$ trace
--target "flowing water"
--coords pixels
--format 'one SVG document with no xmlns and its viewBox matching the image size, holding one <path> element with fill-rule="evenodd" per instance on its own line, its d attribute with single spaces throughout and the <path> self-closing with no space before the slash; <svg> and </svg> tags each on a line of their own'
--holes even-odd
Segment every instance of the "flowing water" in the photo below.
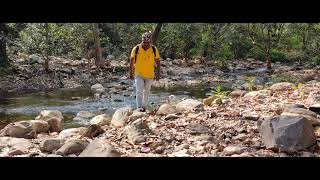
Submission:
<svg viewBox="0 0 320 180">
<path fill-rule="evenodd" d="M 31 92 L 19 94 L 17 93 L 8 94 L 0 99 L 0 128 L 11 122 L 23 120 L 30 120 L 35 118 L 43 110 L 58 110 L 63 113 L 66 127 L 75 127 L 82 126 L 85 122 L 74 121 L 73 119 L 79 111 L 88 111 L 97 114 L 106 113 L 112 115 L 115 110 L 121 107 L 128 106 L 135 107 L 135 92 L 132 88 L 119 94 L 111 94 L 108 98 L 94 99 L 91 89 L 85 88 L 78 88 L 76 89 L 65 89 L 43 92 Z M 170 95 L 175 95 L 179 100 L 186 97 L 195 98 L 204 98 L 211 91 L 210 87 L 199 86 L 194 88 L 177 87 L 173 89 L 153 88 L 150 97 L 150 104 L 155 106 L 165 103 Z"/>
</svg>

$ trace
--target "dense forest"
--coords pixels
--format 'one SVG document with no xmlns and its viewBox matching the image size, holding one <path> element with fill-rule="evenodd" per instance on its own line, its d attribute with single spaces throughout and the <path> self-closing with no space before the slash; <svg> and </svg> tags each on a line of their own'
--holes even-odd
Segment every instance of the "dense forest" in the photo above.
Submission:
<svg viewBox="0 0 320 180">
<path fill-rule="evenodd" d="M 0 45 L 1 50 L 0 65 L 3 69 L 10 64 L 10 57 L 18 53 L 39 54 L 45 57 L 52 56 L 64 57 L 72 59 L 77 59 L 87 56 L 96 46 L 96 40 L 101 48 L 102 57 L 105 58 L 110 54 L 116 57 L 123 55 L 128 56 L 133 46 L 140 43 L 140 37 L 143 32 L 150 30 L 154 32 L 154 42 L 158 47 L 162 58 L 167 58 L 174 59 L 181 58 L 190 59 L 198 57 L 202 58 L 204 62 L 215 61 L 222 63 L 250 57 L 255 59 L 267 61 L 268 69 L 272 67 L 271 63 L 277 61 L 288 62 L 297 61 L 312 64 L 318 64 L 320 55 L 319 35 L 320 31 L 320 24 L 302 23 L 242 23 L 238 24 L 234 23 L 196 23 L 192 24 L 180 23 L 161 23 L 155 24 L 149 23 L 141 24 L 119 23 L 101 23 L 97 24 L 75 23 L 12 23 L 0 25 L 1 38 Z"/>
</svg>

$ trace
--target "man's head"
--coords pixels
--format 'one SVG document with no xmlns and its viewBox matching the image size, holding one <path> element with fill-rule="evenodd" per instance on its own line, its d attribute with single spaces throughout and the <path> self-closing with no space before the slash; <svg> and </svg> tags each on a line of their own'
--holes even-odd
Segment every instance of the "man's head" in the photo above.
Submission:
<svg viewBox="0 0 320 180">
<path fill-rule="evenodd" d="M 142 46 L 145 48 L 149 48 L 151 44 L 152 34 L 150 31 L 145 33 L 142 35 Z"/>
</svg>

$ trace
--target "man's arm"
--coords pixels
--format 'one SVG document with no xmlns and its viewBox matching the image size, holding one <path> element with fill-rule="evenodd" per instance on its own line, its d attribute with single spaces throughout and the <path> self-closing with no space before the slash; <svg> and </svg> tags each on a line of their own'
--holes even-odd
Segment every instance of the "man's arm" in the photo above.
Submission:
<svg viewBox="0 0 320 180">
<path fill-rule="evenodd" d="M 134 78 L 134 59 L 132 56 L 130 59 L 130 66 L 129 73 L 129 77 L 132 81 Z"/>
<path fill-rule="evenodd" d="M 156 78 L 157 82 L 160 78 L 160 62 L 159 58 L 155 58 L 157 59 L 155 60 L 157 65 L 157 69 Z"/>
</svg>

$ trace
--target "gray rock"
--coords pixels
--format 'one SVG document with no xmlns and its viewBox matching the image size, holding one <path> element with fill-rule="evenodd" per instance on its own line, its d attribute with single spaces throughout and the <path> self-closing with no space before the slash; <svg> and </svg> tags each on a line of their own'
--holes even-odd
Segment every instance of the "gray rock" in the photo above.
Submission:
<svg viewBox="0 0 320 180">
<path fill-rule="evenodd" d="M 47 132 L 48 132 L 49 128 L 49 124 L 45 121 L 39 120 L 33 120 L 29 121 L 31 122 L 33 126 L 33 130 L 34 129 L 36 133 Z"/>
<path fill-rule="evenodd" d="M 179 118 L 179 116 L 174 114 L 169 114 L 163 119 L 166 120 L 173 120 Z"/>
<path fill-rule="evenodd" d="M 63 126 L 62 120 L 58 118 L 52 117 L 54 118 L 51 118 L 47 120 L 46 120 L 49 125 L 49 131 L 54 132 L 60 132 L 62 130 Z"/>
<path fill-rule="evenodd" d="M 262 141 L 266 146 L 269 149 L 279 150 L 283 152 L 293 152 L 307 148 L 314 144 L 316 139 L 314 134 L 312 125 L 307 119 L 301 116 L 279 116 L 263 121 L 260 127 L 260 133 L 262 137 Z"/>
<path fill-rule="evenodd" d="M 142 142 L 145 142 L 146 140 L 145 136 L 147 133 L 151 133 L 151 131 L 146 123 L 145 123 L 140 120 L 136 120 L 138 121 L 133 122 L 129 127 L 125 129 L 125 132 L 128 138 L 128 140 L 134 144 L 138 144 Z"/>
<path fill-rule="evenodd" d="M 30 141 L 26 139 L 21 138 L 7 137 L 0 137 L 0 157 L 4 155 L 21 154 L 27 154 L 29 149 L 32 145 Z"/>
<path fill-rule="evenodd" d="M 232 91 L 230 94 L 229 93 L 230 97 L 241 97 L 245 95 L 246 93 L 246 91 L 244 90 L 236 90 Z"/>
<path fill-rule="evenodd" d="M 61 155 L 66 156 L 72 154 L 80 154 L 88 145 L 89 144 L 88 141 L 84 140 L 74 139 L 70 140 L 68 140 L 63 146 L 56 151 L 57 156 L 58 155 Z"/>
<path fill-rule="evenodd" d="M 127 121 L 129 117 L 133 112 L 132 108 L 128 107 L 124 107 L 120 108 L 113 114 L 111 122 L 112 125 L 118 128 L 122 127 L 126 124 L 126 120 Z"/>
<path fill-rule="evenodd" d="M 120 157 L 120 153 L 111 145 L 107 139 L 100 138 L 96 138 L 98 139 L 93 140 L 83 151 L 79 156 L 80 157 Z"/>
<path fill-rule="evenodd" d="M 276 83 L 274 84 L 269 88 L 273 91 L 282 91 L 289 90 L 293 90 L 294 84 L 289 82 L 282 82 L 280 83 Z"/>
<path fill-rule="evenodd" d="M 37 116 L 35 120 L 45 120 L 45 121 L 52 118 L 58 118 L 62 120 L 63 120 L 63 116 L 61 112 L 57 110 L 45 110 L 41 111 L 39 116 Z"/>
<path fill-rule="evenodd" d="M 302 108 L 288 108 L 284 109 L 284 110 L 281 115 L 292 116 L 302 116 L 308 119 L 312 124 L 313 125 L 320 125 L 320 120 L 317 116 L 317 114 L 309 110 Z"/>
<path fill-rule="evenodd" d="M 147 117 L 148 116 L 146 112 L 135 112 L 135 110 L 131 116 L 130 114 L 128 121 L 129 119 L 129 123 L 130 122 L 134 121 L 140 118 Z"/>
<path fill-rule="evenodd" d="M 83 127 L 78 127 L 80 128 L 72 128 L 66 129 L 61 131 L 58 136 L 61 139 L 65 139 L 63 140 L 75 137 L 79 136 L 78 137 L 83 133 L 81 132 L 85 132 L 87 128 Z"/>
<path fill-rule="evenodd" d="M 160 106 L 157 112 L 158 115 L 165 115 L 172 114 L 177 112 L 176 107 L 169 104 L 164 104 Z"/>
<path fill-rule="evenodd" d="M 100 134 L 104 133 L 104 131 L 100 126 L 96 124 L 93 124 L 91 125 L 86 129 L 82 135 L 82 137 L 88 137 L 92 139 L 95 137 L 99 136 Z"/>
<path fill-rule="evenodd" d="M 223 153 L 227 155 L 241 154 L 242 153 L 247 149 L 246 147 L 234 146 L 229 146 L 225 148 L 224 147 Z"/>
<path fill-rule="evenodd" d="M 320 103 L 316 103 L 318 104 L 314 104 L 308 108 L 310 109 L 309 110 L 319 115 L 320 115 Z"/>
<path fill-rule="evenodd" d="M 94 117 L 95 115 L 93 113 L 86 111 L 81 111 L 77 113 L 77 117 L 80 117 L 86 119 L 90 119 Z"/>
<path fill-rule="evenodd" d="M 35 63 L 39 64 L 42 64 L 44 61 L 41 57 L 35 54 L 33 54 L 29 56 L 28 59 L 29 63 L 32 64 L 37 64 Z"/>
<path fill-rule="evenodd" d="M 62 157 L 64 156 L 54 154 L 50 154 L 45 157 Z"/>
<path fill-rule="evenodd" d="M 106 93 L 105 88 L 100 84 L 95 84 L 91 86 L 91 90 L 95 96 L 96 97 L 100 97 Z"/>
<path fill-rule="evenodd" d="M 199 109 L 203 110 L 204 106 L 204 104 L 200 101 L 191 99 L 187 99 L 185 100 L 184 100 L 176 105 L 176 108 L 178 112 L 181 112 L 191 110 Z"/>
<path fill-rule="evenodd" d="M 108 54 L 107 59 L 112 60 L 116 59 L 115 58 L 113 55 L 109 55 Z"/>
<path fill-rule="evenodd" d="M 11 123 L 4 127 L 3 131 L 2 129 L 4 135 L 7 136 L 19 138 L 25 138 L 29 139 L 32 138 L 36 138 L 36 133 L 34 129 L 33 128 L 33 124 L 29 121 L 19 121 L 17 122 Z"/>
<path fill-rule="evenodd" d="M 106 125 L 110 125 L 111 121 L 111 117 L 109 115 L 105 114 L 101 114 L 101 115 L 96 116 L 90 120 L 90 124 L 96 124 L 102 126 Z"/>
<path fill-rule="evenodd" d="M 185 129 L 187 133 L 192 134 L 201 134 L 210 133 L 210 128 L 208 126 L 196 123 L 189 123 L 191 124 L 187 125 Z"/>
<path fill-rule="evenodd" d="M 56 138 L 49 138 L 51 139 L 47 139 L 41 142 L 39 146 L 41 151 L 44 152 L 50 152 L 50 153 L 54 150 L 56 150 L 62 147 L 64 143 L 64 140 Z"/>
</svg>

